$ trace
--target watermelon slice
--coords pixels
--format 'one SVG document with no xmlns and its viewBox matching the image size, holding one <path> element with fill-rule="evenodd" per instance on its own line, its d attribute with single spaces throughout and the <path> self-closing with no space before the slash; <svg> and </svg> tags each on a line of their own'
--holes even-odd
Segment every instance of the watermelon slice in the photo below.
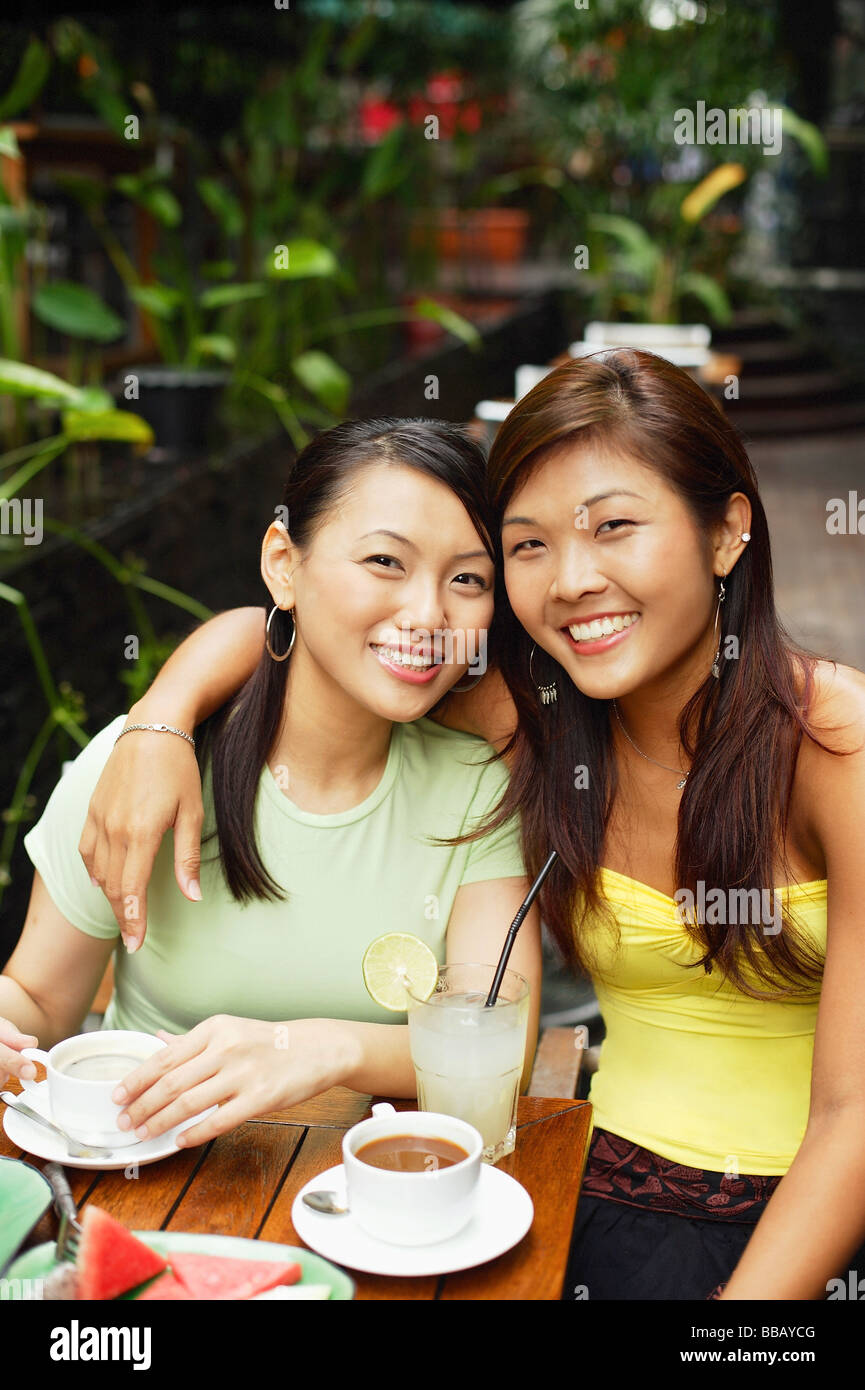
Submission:
<svg viewBox="0 0 865 1390">
<path fill-rule="evenodd" d="M 191 1294 L 170 1271 L 166 1271 L 157 1278 L 141 1293 L 137 1297 L 137 1301 L 194 1301 Z"/>
<path fill-rule="evenodd" d="M 149 1279 L 167 1267 L 166 1260 L 132 1234 L 117 1220 L 101 1208 L 87 1204 L 82 1215 L 82 1231 L 76 1261 L 78 1276 L 78 1297 L 83 1300 L 111 1300 Z"/>
<path fill-rule="evenodd" d="M 219 1256 L 186 1252 L 170 1253 L 171 1270 L 193 1298 L 207 1300 L 234 1300 L 247 1299 L 272 1287 L 295 1284 L 300 1278 L 302 1270 L 299 1264 Z"/>
</svg>

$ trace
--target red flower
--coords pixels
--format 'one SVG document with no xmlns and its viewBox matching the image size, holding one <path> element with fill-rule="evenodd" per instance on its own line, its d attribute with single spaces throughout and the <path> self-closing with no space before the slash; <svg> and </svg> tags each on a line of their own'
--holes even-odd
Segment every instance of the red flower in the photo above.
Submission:
<svg viewBox="0 0 865 1390">
<path fill-rule="evenodd" d="M 380 142 L 394 126 L 400 123 L 403 117 L 399 108 L 387 100 L 378 98 L 364 98 L 361 104 L 359 113 L 362 136 L 365 142 L 372 144 Z"/>
</svg>

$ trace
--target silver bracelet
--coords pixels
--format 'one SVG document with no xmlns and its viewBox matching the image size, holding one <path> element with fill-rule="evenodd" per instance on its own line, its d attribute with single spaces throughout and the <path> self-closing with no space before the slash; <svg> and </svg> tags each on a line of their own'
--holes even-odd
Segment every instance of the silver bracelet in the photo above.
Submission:
<svg viewBox="0 0 865 1390">
<path fill-rule="evenodd" d="M 195 750 L 195 741 L 191 736 L 182 730 L 166 724 L 161 723 L 159 724 L 133 724 L 124 729 L 115 741 L 115 745 L 126 734 L 135 730 L 142 730 L 160 732 L 169 732 L 178 735 L 190 743 Z"/>
</svg>

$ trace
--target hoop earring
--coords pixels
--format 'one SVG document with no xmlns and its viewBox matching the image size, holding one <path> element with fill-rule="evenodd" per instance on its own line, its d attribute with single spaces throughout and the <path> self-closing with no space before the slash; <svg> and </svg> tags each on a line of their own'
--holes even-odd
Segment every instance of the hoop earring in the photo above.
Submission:
<svg viewBox="0 0 865 1390">
<path fill-rule="evenodd" d="M 296 620 L 293 615 L 293 609 L 285 610 L 292 615 L 292 623 L 293 627 L 291 640 L 286 651 L 282 655 L 278 655 L 273 649 L 270 642 L 270 629 L 272 620 L 279 607 L 275 604 L 269 615 L 266 626 L 265 641 L 265 645 L 266 649 L 274 661 L 281 662 L 287 659 L 291 652 L 295 642 L 297 630 Z"/>
<path fill-rule="evenodd" d="M 530 654 L 529 665 L 529 673 L 531 681 L 535 684 L 541 703 L 547 705 L 557 702 L 557 687 L 555 681 L 548 684 L 538 686 L 533 675 L 532 664 L 532 660 L 535 649 L 534 643 Z"/>
<path fill-rule="evenodd" d="M 711 669 L 712 674 L 716 679 L 720 679 L 720 670 L 719 666 L 720 652 L 720 639 L 718 636 L 718 631 L 720 608 L 725 598 L 725 588 L 724 579 L 727 575 L 724 571 L 724 578 L 721 579 L 715 618 L 715 623 L 713 631 L 713 641 L 718 637 L 718 643 Z"/>
<path fill-rule="evenodd" d="M 455 685 L 451 687 L 447 693 L 468 693 L 476 687 L 484 673 L 483 672 L 466 686 Z"/>
</svg>

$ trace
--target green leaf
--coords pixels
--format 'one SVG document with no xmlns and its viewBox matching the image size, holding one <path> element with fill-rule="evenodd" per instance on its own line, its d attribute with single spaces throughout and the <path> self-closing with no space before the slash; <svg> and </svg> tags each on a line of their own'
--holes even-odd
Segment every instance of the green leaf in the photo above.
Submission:
<svg viewBox="0 0 865 1390">
<path fill-rule="evenodd" d="M 0 119 L 6 119 L 28 107 L 39 93 L 49 73 L 51 61 L 47 47 L 36 38 L 32 38 L 26 48 L 11 86 L 0 102 Z"/>
<path fill-rule="evenodd" d="M 116 188 L 151 213 L 162 225 L 171 228 L 178 226 L 182 219 L 181 207 L 173 192 L 162 184 L 156 184 L 142 176 L 130 175 L 119 175 L 113 182 Z"/>
<path fill-rule="evenodd" d="M 244 215 L 242 206 L 238 199 L 217 180 L 209 177 L 198 178 L 196 186 L 203 201 L 216 218 L 227 236 L 238 236 L 242 232 L 244 224 Z"/>
<path fill-rule="evenodd" d="M 125 139 L 125 125 L 127 117 L 131 114 L 129 98 L 120 98 L 117 92 L 113 91 L 97 76 L 82 80 L 81 91 L 85 98 L 95 109 L 112 131 L 121 139 Z"/>
<path fill-rule="evenodd" d="M 732 308 L 726 293 L 720 284 L 710 277 L 700 272 L 691 271 L 682 273 L 679 278 L 677 287 L 680 297 L 686 293 L 691 295 L 701 302 L 715 321 L 721 324 L 729 322 L 732 317 Z"/>
<path fill-rule="evenodd" d="M 409 162 L 401 158 L 405 129 L 404 125 L 400 124 L 392 128 L 367 159 L 360 185 L 361 200 L 366 201 L 378 199 L 398 186 L 406 177 L 410 170 Z"/>
<path fill-rule="evenodd" d="M 296 279 L 314 277 L 331 277 L 337 274 L 339 269 L 338 262 L 329 248 L 311 239 L 296 238 L 277 245 L 265 263 L 265 274 L 276 279 Z"/>
<path fill-rule="evenodd" d="M 476 327 L 469 321 L 451 309 L 430 298 L 421 298 L 412 307 L 414 315 L 436 322 L 476 351 L 481 346 L 481 337 Z"/>
<path fill-rule="evenodd" d="M 62 418 L 63 431 L 72 440 L 114 440 L 151 445 L 155 435 L 150 425 L 139 416 L 127 411 L 112 410 L 94 414 L 72 409 L 64 412 Z"/>
<path fill-rule="evenodd" d="M 36 317 L 45 324 L 71 336 L 105 342 L 114 341 L 126 333 L 126 324 L 95 292 L 84 286 L 64 281 L 56 281 L 39 287 L 32 298 L 32 310 Z"/>
<path fill-rule="evenodd" d="M 76 390 L 75 409 L 83 413 L 101 414 L 115 408 L 113 398 L 109 392 L 99 387 L 83 387 Z"/>
<path fill-rule="evenodd" d="M 8 359 L 0 359 L 0 395 L 20 396 L 41 399 L 64 400 L 71 404 L 76 402 L 80 394 L 79 390 L 52 373 L 33 367 L 28 364 Z"/>
<path fill-rule="evenodd" d="M 81 174 L 66 174 L 58 171 L 55 177 L 57 182 L 63 190 L 76 199 L 91 216 L 102 207 L 108 195 L 108 190 L 106 185 L 94 178 Z"/>
<path fill-rule="evenodd" d="M 209 334 L 211 335 L 200 335 L 192 340 L 192 350 L 200 355 L 208 355 L 229 363 L 236 360 L 236 346 L 232 339 L 225 335 Z"/>
<path fill-rule="evenodd" d="M 236 273 L 237 268 L 235 262 L 230 260 L 219 260 L 202 263 L 200 268 L 202 277 L 213 280 L 226 280 Z"/>
<path fill-rule="evenodd" d="M 337 62 L 341 71 L 346 72 L 355 68 L 379 35 L 379 19 L 375 13 L 369 12 L 349 32 L 337 56 Z"/>
<path fill-rule="evenodd" d="M 476 191 L 474 200 L 479 205 L 494 203 L 521 190 L 527 186 L 536 186 L 540 185 L 558 189 L 565 183 L 565 177 L 560 169 L 537 165 L 530 166 L 493 177 L 482 184 Z"/>
<path fill-rule="evenodd" d="M 183 301 L 183 296 L 181 292 L 165 285 L 149 285 L 145 286 L 132 287 L 129 291 L 131 297 L 136 304 L 155 317 L 166 321 L 172 319 Z"/>
<path fill-rule="evenodd" d="M 630 219 L 619 215 L 591 214 L 588 219 L 588 224 L 591 229 L 609 235 L 622 247 L 624 268 L 641 277 L 647 278 L 654 274 L 661 252 L 644 228 Z"/>
<path fill-rule="evenodd" d="M 0 232 L 24 232 L 39 228 L 44 225 L 39 207 L 32 205 L 21 205 L 17 206 L 0 204 Z"/>
<path fill-rule="evenodd" d="M 825 178 L 828 171 L 828 147 L 818 127 L 798 115 L 787 107 L 781 107 L 781 124 L 782 136 L 789 133 L 801 145 L 814 171 Z"/>
<path fill-rule="evenodd" d="M 292 370 L 304 387 L 323 405 L 337 414 L 342 414 L 347 407 L 351 391 L 351 377 L 329 354 L 316 350 L 310 350 L 293 359 L 291 363 Z"/>
<path fill-rule="evenodd" d="M 199 304 L 204 309 L 212 309 L 219 308 L 253 299 L 264 297 L 268 291 L 264 284 L 252 283 L 214 286 L 203 291 L 199 297 Z"/>
<path fill-rule="evenodd" d="M 20 158 L 21 153 L 19 148 L 15 131 L 10 127 L 0 127 L 0 155 L 10 158 Z"/>
</svg>

